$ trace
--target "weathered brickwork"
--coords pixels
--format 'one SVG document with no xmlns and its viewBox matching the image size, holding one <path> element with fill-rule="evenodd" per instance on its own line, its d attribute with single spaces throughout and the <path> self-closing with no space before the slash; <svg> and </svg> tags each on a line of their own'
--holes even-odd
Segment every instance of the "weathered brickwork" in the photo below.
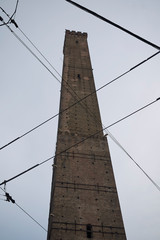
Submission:
<svg viewBox="0 0 160 240">
<path fill-rule="evenodd" d="M 107 139 L 103 136 L 102 127 L 97 99 L 95 92 L 95 88 L 87 42 L 87 34 L 67 30 L 66 33 L 64 47 L 64 58 L 63 71 L 60 106 L 60 112 L 57 139 L 56 154 L 54 161 L 49 221 L 48 234 L 48 240 L 84 240 L 91 238 L 98 240 L 126 240 L 124 228 L 118 198 L 113 172 L 108 146 Z M 78 100 L 84 98 L 83 102 Z"/>
</svg>

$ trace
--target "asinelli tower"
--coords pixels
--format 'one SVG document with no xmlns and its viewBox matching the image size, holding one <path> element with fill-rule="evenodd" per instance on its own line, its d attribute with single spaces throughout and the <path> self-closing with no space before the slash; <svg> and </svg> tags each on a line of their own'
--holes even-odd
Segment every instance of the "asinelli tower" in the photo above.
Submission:
<svg viewBox="0 0 160 240">
<path fill-rule="evenodd" d="M 87 41 L 87 33 L 78 32 L 66 30 L 64 46 L 64 57 L 62 78 L 59 121 L 57 135 L 57 141 L 55 157 L 53 167 L 53 175 L 51 191 L 51 195 L 48 230 L 48 236 L 47 240 L 86 240 L 90 238 L 97 240 L 126 240 L 125 232 L 117 192 L 107 139 L 103 134 L 99 108 L 95 91 L 95 87 L 90 58 Z"/>
</svg>

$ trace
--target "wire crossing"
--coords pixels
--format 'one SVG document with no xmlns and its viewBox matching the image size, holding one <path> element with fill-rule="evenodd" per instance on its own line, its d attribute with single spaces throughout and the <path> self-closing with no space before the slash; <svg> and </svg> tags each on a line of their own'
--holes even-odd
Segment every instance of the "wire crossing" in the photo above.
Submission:
<svg viewBox="0 0 160 240">
<path fill-rule="evenodd" d="M 38 164 L 37 164 L 30 168 L 11 178 L 7 180 L 4 180 L 1 184 L 0 182 L 0 186 L 5 184 L 17 178 L 26 173 L 39 166 L 44 164 L 45 163 L 49 161 L 55 157 L 58 156 L 74 147 L 82 143 L 88 139 L 95 136 L 96 135 L 114 125 L 119 122 L 124 120 L 142 110 L 150 106 L 160 100 L 160 97 L 146 105 L 124 117 L 112 124 L 106 127 L 101 130 L 98 131 L 82 140 L 74 144 L 62 151 L 43 161 Z M 109 132 L 108 134 L 117 144 L 118 142 Z M 130 155 L 124 150 L 130 158 Z M 120 144 L 117 145 L 121 146 Z M 146 172 L 145 175 L 147 176 Z M 132 158 L 131 158 L 132 160 L 134 159 Z M 137 164 L 136 164 L 137 166 L 139 165 Z M 157 183 L 153 184 L 156 185 L 156 184 Z M 154 182 L 153 179 L 152 181 Z M 107 135 L 106 133 L 105 135 Z M 121 148 L 122 150 L 122 147 Z"/>
<path fill-rule="evenodd" d="M 155 48 L 160 49 L 160 47 L 154 44 L 127 30 L 105 18 L 77 4 L 72 1 L 66 0 L 67 1 L 75 5 L 101 19 L 126 32 L 131 35 L 148 44 Z M 9 22 L 14 24 L 17 29 L 19 27 L 18 26 L 12 17 L 13 17 L 16 12 L 18 3 L 18 1 L 17 0 L 16 8 L 14 12 L 7 23 L 5 23 L 2 18 L 0 20 L 3 21 L 4 23 L 17 39 L 31 52 L 33 56 L 35 56 L 40 63 L 60 82 L 50 70 L 46 66 L 21 39 L 18 36 L 7 24 Z M 70 108 L 71 107 L 85 99 L 90 96 L 94 93 L 100 90 L 113 82 L 117 80 L 139 66 L 158 54 L 159 54 L 160 51 L 159 51 L 136 65 L 129 70 L 119 76 L 108 83 L 104 85 L 92 93 L 86 96 L 78 101 L 74 104 L 68 107 Z M 18 137 L 0 148 L 0 150 L 4 148 L 23 137 L 36 129 L 52 119 L 60 114 L 61 113 L 59 113 L 48 119 L 44 122 L 35 127 L 19 137 Z M 156 100 L 141 108 L 136 111 L 117 121 L 107 127 L 103 128 L 103 130 L 102 131 L 120 122 L 136 113 L 145 108 L 149 106 L 155 102 L 160 99 L 160 98 L 157 98 Z M 40 165 L 41 165 L 46 162 L 53 158 L 53 157 L 50 158 L 30 168 L 25 171 L 6 181 L 0 184 L 6 184 L 6 182 L 10 181 L 22 175 Z M 36 49 L 41 55 L 60 76 L 60 75 L 56 70 L 45 57 L 23 32 L 24 31 L 20 30 L 21 32 Z M 144 172 L 147 177 L 152 181 L 148 175 Z M 3 10 L 3 11 L 9 18 L 9 15 Z M 136 165 L 143 171 L 138 164 Z M 133 160 L 129 154 L 127 154 L 132 160 Z M 89 137 L 85 139 L 85 140 L 91 137 L 90 135 Z M 127 153 L 125 149 L 121 148 Z M 80 142 L 81 143 L 76 143 L 76 145 L 82 143 Z M 66 109 L 63 110 L 65 111 L 69 108 Z M 71 149 L 69 148 L 74 147 L 72 146 L 68 148 Z M 114 141 L 116 140 L 117 141 L 115 138 Z M 120 143 L 119 146 L 121 146 Z M 113 135 L 112 138 L 113 140 Z"/>
<path fill-rule="evenodd" d="M 34 166 L 25 171 L 20 174 L 19 174 L 11 179 L 10 180 L 10 181 L 22 175 L 23 174 L 24 174 L 29 171 L 30 171 L 36 167 L 37 167 L 48 161 L 54 157 L 52 157 L 44 161 L 39 164 L 37 164 Z M 122 121 L 128 117 L 132 116 L 132 115 L 141 110 L 145 107 L 142 108 L 121 119 L 107 127 L 102 130 L 106 130 L 106 128 L 108 128 L 120 122 L 121 121 Z M 7 144 L 3 147 L 2 148 L 3 148 L 13 143 L 18 140 L 23 136 L 24 136 L 30 133 L 31 132 L 33 131 L 31 130 L 27 132 L 27 134 L 24 134 L 20 137 L 18 137 L 9 143 Z M 143 172 L 146 175 L 155 186 L 157 185 L 159 187 L 157 184 L 154 184 L 155 183 L 145 172 L 134 160 L 132 157 L 131 158 L 135 163 Z M 46 231 L 39 223 L 35 220 L 23 209 L 18 205 L 16 204 L 22 211 L 30 217 Z M 138 64 L 129 70 L 132 70 L 137 67 L 144 63 L 147 60 L 144 60 L 144 61 Z M 159 100 L 160 100 L 160 98 L 157 98 L 156 100 L 151 103 L 145 106 L 147 107 L 148 106 Z M 39 128 L 41 126 L 45 123 L 38 125 Z M 11 22 L 15 24 L 12 19 Z M 4 181 L 4 185 L 6 182 L 7 181 Z M 155 54 L 156 56 L 159 52 Z M 17 4 L 18 6 L 18 2 L 17 0 Z M 37 127 L 34 128 L 34 129 L 35 130 Z M 149 59 L 152 57 L 147 58 Z M 128 156 L 130 156 L 129 153 Z M 158 49 L 160 49 L 159 47 Z M 48 120 L 47 121 L 48 123 Z M 1 150 L 1 147 L 0 149 Z M 160 191 L 160 188 L 159 189 Z"/>
<path fill-rule="evenodd" d="M 98 91 L 117 80 L 128 73 L 141 65 L 155 56 L 160 53 L 160 51 L 157 52 L 146 59 L 136 65 L 124 73 L 120 75 L 116 78 L 112 80 L 108 83 L 99 88 L 90 94 L 79 100 L 77 102 L 70 106 L 66 109 L 63 110 L 63 112 L 65 111 L 76 104 L 80 103 L 83 100 L 90 96 L 94 93 Z M 0 150 L 4 148 L 18 140 L 28 134 L 41 126 L 52 119 L 60 114 L 61 113 L 59 113 L 48 119 L 34 128 L 25 133 L 19 137 L 16 138 L 2 147 L 1 146 Z M 38 61 L 58 80 L 61 83 L 57 78 L 49 69 L 34 53 L 18 36 L 11 28 L 7 25 L 8 28 L 19 41 L 31 52 L 33 56 L 35 56 Z M 148 106 L 152 104 L 156 101 L 160 99 L 160 98 L 157 98 L 156 100 L 132 113 L 121 119 L 115 122 L 107 127 L 104 127 L 102 131 L 104 130 L 104 131 L 108 128 L 120 122 L 129 117 Z M 28 169 L 27 170 L 0 184 L 6 184 L 6 182 L 10 181 L 22 175 L 40 165 L 41 165 L 46 162 L 53 158 L 54 156 Z M 20 30 L 21 32 L 34 47 L 56 72 L 60 75 L 56 70 L 45 57 L 39 50 L 30 40 L 24 33 L 22 30 Z M 14 24 L 17 29 L 18 27 L 18 26 L 14 20 L 12 18 L 14 14 L 13 14 L 9 21 Z M 148 175 L 144 172 L 145 175 L 152 181 Z M 136 165 L 143 171 L 138 164 Z M 133 160 L 129 154 L 127 154 L 132 160 Z M 153 180 L 153 184 L 156 186 L 156 184 Z M 122 147 L 121 148 L 127 153 Z M 1 21 L 3 21 L 4 22 L 2 18 Z M 8 17 L 10 16 L 8 15 L 7 15 Z M 115 139 L 114 139 L 114 140 L 118 141 Z M 120 143 L 119 146 L 121 146 Z M 113 135 L 112 138 L 113 140 Z"/>
<path fill-rule="evenodd" d="M 16 14 L 19 1 L 20 0 L 17 0 L 14 12 L 13 13 L 11 16 L 8 15 L 5 10 L 1 7 L 0 8 L 2 11 L 9 19 L 6 24 L 5 22 L 4 22 L 2 17 L 0 17 L 0 21 L 3 21 L 3 24 L 0 24 L 0 26 L 6 25 L 10 23 L 14 23 L 16 27 L 16 24 L 13 18 L 14 16 L 14 19 Z"/>
<path fill-rule="evenodd" d="M 160 51 L 157 52 L 144 60 L 134 66 L 125 72 L 113 79 L 109 82 L 105 84 L 96 90 L 89 94 L 79 100 L 62 111 L 54 115 L 38 125 L 26 132 L 20 136 L 9 142 L 1 147 L 0 146 L 0 150 L 1 150 L 15 142 L 20 139 L 37 129 L 53 119 L 69 109 L 79 103 L 86 99 L 97 92 L 114 82 L 126 75 L 130 72 L 137 68 L 138 67 L 151 59 L 160 53 Z"/>
<path fill-rule="evenodd" d="M 139 63 L 133 67 L 128 71 L 114 79 L 108 83 L 96 90 L 96 91 L 81 99 L 79 97 L 77 94 L 71 87 L 68 83 L 67 81 L 66 81 L 62 78 L 70 89 L 74 92 L 72 93 L 67 89 L 73 97 L 77 100 L 76 97 L 78 97 L 78 102 L 70 106 L 66 109 L 64 109 L 64 111 L 68 110 L 68 109 L 78 103 L 82 104 L 81 102 L 82 100 L 86 99 L 86 97 L 90 96 L 97 91 L 101 90 L 104 87 L 108 85 L 126 74 L 130 71 L 131 71 L 147 61 L 158 54 L 160 51 L 158 51 L 158 52 L 152 55 L 148 58 Z M 26 35 L 18 26 L 16 22 L 2 9 L 3 11 L 11 20 L 10 22 L 14 24 L 20 31 L 25 37 L 32 45 L 38 52 L 56 72 L 61 78 L 61 76 L 58 72 L 53 66 L 46 58 L 41 52 Z M 41 126 L 51 120 L 55 117 L 59 115 L 61 113 L 59 113 L 48 119 L 42 123 L 25 133 L 22 136 L 18 137 L 10 142 L 6 144 L 2 147 L 0 149 L 1 150 L 9 145 L 23 137 Z M 55 77 L 55 76 L 48 68 L 36 55 L 18 36 L 8 25 L 7 26 L 9 29 L 22 44 L 31 52 L 33 56 L 35 56 L 37 60 L 39 60 L 40 64 L 41 62 L 44 67 Z M 84 103 L 84 106 L 82 105 L 82 107 L 88 108 Z M 94 117 L 95 117 L 93 113 L 90 112 L 90 114 Z M 56 78 L 56 81 L 57 79 L 59 83 L 61 83 L 59 79 Z M 76 95 L 77 96 L 73 96 L 73 93 Z M 66 87 L 65 84 L 64 86 Z"/>
<path fill-rule="evenodd" d="M 30 43 L 38 52 L 52 68 L 62 79 L 64 83 L 65 81 L 66 85 L 63 86 L 67 89 L 67 90 L 74 98 L 77 101 L 81 100 L 80 99 L 80 97 L 78 95 L 68 83 L 65 79 L 63 79 L 61 75 L 58 72 L 53 66 L 46 58 L 41 52 L 35 45 L 26 35 L 18 26 L 16 22 L 12 19 L 11 18 L 11 23 L 13 23 L 16 27 L 17 28 L 18 28 L 23 35 Z M 87 111 L 89 110 L 86 104 L 81 102 L 79 102 L 81 106 L 86 109 L 87 109 Z M 95 115 L 89 111 L 91 115 L 91 116 L 95 118 Z M 7 16 L 9 17 L 8 13 Z M 60 80 L 59 83 L 61 84 Z M 68 88 L 69 86 L 70 90 Z M 17 138 L 16 140 L 18 140 Z M 14 140 L 13 141 L 14 143 Z"/>
</svg>

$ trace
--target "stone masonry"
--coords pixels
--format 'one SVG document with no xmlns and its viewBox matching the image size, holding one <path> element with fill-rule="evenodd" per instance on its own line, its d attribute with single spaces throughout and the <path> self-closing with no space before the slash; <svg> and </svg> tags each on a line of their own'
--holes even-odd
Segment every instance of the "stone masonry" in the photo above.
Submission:
<svg viewBox="0 0 160 240">
<path fill-rule="evenodd" d="M 107 140 L 103 135 L 102 127 L 98 104 L 96 94 L 91 64 L 87 42 L 87 34 L 84 33 L 66 30 L 64 46 L 64 57 L 62 81 L 60 105 L 60 111 L 57 138 L 56 155 L 53 166 L 53 176 L 51 192 L 51 196 L 48 231 L 48 240 L 86 240 L 90 238 L 97 240 L 126 240 L 126 238 L 118 197 L 112 166 L 109 151 Z"/>
</svg>

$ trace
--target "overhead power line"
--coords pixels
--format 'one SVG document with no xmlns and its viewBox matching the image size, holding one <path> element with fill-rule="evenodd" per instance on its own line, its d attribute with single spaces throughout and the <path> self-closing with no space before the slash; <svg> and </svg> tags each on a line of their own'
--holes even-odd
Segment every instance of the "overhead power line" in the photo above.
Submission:
<svg viewBox="0 0 160 240">
<path fill-rule="evenodd" d="M 155 182 L 146 172 L 134 159 L 124 148 L 119 142 L 119 140 L 118 142 L 116 138 L 115 140 L 115 138 L 108 130 L 108 134 L 113 141 L 121 148 L 121 150 L 125 152 L 125 153 L 133 162 L 143 173 L 155 187 L 160 191 L 160 186 L 156 183 Z"/>
<path fill-rule="evenodd" d="M 67 86 L 64 85 L 64 86 L 68 91 L 76 100 L 80 100 L 80 97 L 78 95 L 66 80 L 62 78 L 62 77 L 58 72 L 53 66 L 42 53 L 35 45 L 27 36 L 19 27 L 16 22 L 12 19 L 11 18 L 11 22 L 17 27 L 15 28 L 18 28 L 23 35 L 30 43 L 38 52 L 45 60 L 54 70 L 62 79 L 66 84 Z M 79 102 L 80 105 L 84 108 L 88 110 L 88 108 L 86 104 L 84 103 Z M 94 114 L 89 111 L 90 114 L 95 118 Z M 61 84 L 60 80 L 59 83 Z M 68 86 L 69 88 L 69 89 L 67 88 Z M 47 65 L 42 65 L 45 66 Z M 16 140 L 18 140 L 17 138 Z M 48 68 L 47 69 L 48 71 Z"/>
<path fill-rule="evenodd" d="M 36 220 L 27 212 L 19 205 L 16 203 L 14 204 L 20 209 L 30 218 L 38 225 L 46 232 L 48 231 Z"/>
<path fill-rule="evenodd" d="M 19 1 L 20 0 L 17 0 L 14 12 L 13 13 L 10 17 L 8 13 L 7 15 L 7 13 L 1 6 L 0 8 L 2 11 L 9 19 L 6 23 L 4 21 L 3 24 L 0 25 L 1 26 L 6 25 L 10 23 L 14 23 L 16 27 L 16 24 L 13 18 L 14 16 L 14 19 L 16 14 Z M 3 21 L 3 19 L 1 16 L 0 21 Z"/>
<path fill-rule="evenodd" d="M 76 102 L 65 109 L 54 115 L 38 125 L 21 135 L 22 136 L 17 137 L 11 141 L 1 147 L 0 146 L 0 150 L 1 150 L 15 142 L 20 139 L 37 129 L 53 119 L 61 114 L 72 107 L 81 102 L 90 96 L 101 90 L 105 87 L 116 81 L 122 77 L 135 69 L 146 62 L 160 53 L 160 51 L 157 52 L 144 60 L 134 66 L 125 72 L 113 79 L 109 82 L 105 84 L 96 90 L 82 98 Z"/>
<path fill-rule="evenodd" d="M 57 70 L 55 68 L 50 62 L 49 60 L 48 62 L 48 60 L 44 55 L 36 46 L 29 38 L 19 26 L 18 27 L 19 30 L 23 35 L 31 44 L 38 52 L 45 60 L 57 74 L 61 77 L 61 76 Z M 59 81 L 60 83 L 62 82 L 60 81 Z"/>
<path fill-rule="evenodd" d="M 106 22 L 119 29 L 134 37 L 143 42 L 159 50 L 160 50 L 160 46 L 157 45 L 149 41 L 134 33 L 130 31 L 115 23 L 109 20 L 89 9 L 84 7 L 84 6 L 78 4 L 70 0 L 65 0 L 68 2 L 81 9 L 100 19 Z"/>
<path fill-rule="evenodd" d="M 1 190 L 5 193 L 6 201 L 8 202 L 12 202 L 14 204 L 21 210 L 30 218 L 38 225 L 45 231 L 47 232 L 47 230 L 36 220 L 26 211 L 18 204 L 16 202 L 10 195 L 9 193 L 4 190 L 4 189 L 0 187 Z"/>
<path fill-rule="evenodd" d="M 12 19 L 11 20 L 11 21 L 20 31 L 25 37 L 32 45 L 45 60 L 56 72 L 61 78 L 61 76 L 58 72 L 53 66 L 46 58 L 41 52 L 26 35 L 18 26 L 16 22 Z M 68 83 L 67 81 L 66 81 L 62 78 L 67 85 L 72 91 L 72 93 L 67 89 L 71 95 L 75 98 L 76 97 L 78 97 L 78 101 L 74 104 L 70 106 L 66 109 L 63 111 L 65 111 L 76 104 L 80 103 L 82 106 L 88 110 L 89 110 L 87 106 L 84 102 L 83 104 L 85 105 L 83 106 L 81 101 L 85 99 L 86 97 L 85 97 L 82 99 L 80 99 L 80 98 L 77 94 L 71 87 Z M 0 150 L 16 141 L 41 126 L 55 117 L 59 115 L 60 114 L 57 114 L 52 117 L 48 119 L 41 124 L 40 124 L 26 133 L 19 137 L 18 137 L 2 147 Z M 100 88 L 95 91 L 97 91 L 108 85 L 126 74 L 150 59 L 158 54 L 160 52 L 158 52 L 136 65 L 128 71 L 118 77 L 110 82 L 106 84 Z M 42 63 L 42 62 L 33 52 L 25 43 L 23 45 L 29 49 L 32 54 Z M 23 42 L 14 32 L 8 25 L 7 26 L 10 30 L 10 31 L 16 35 L 16 37 L 22 41 L 20 42 Z M 95 114 L 89 111 L 90 114 L 95 118 Z M 9 18 L 11 17 L 2 9 Z M 48 66 L 47 68 L 45 64 L 42 65 L 46 67 L 47 71 L 48 70 Z M 77 96 L 73 96 L 73 93 L 75 94 Z M 53 73 L 52 75 L 55 77 L 55 76 Z M 93 95 L 91 94 L 96 93 L 94 92 L 90 94 Z M 62 83 L 59 81 L 58 79 L 59 83 Z M 89 96 L 91 95 L 86 96 L 88 97 Z M 64 86 L 66 87 L 65 84 Z"/>
<path fill-rule="evenodd" d="M 106 84 L 100 88 L 95 91 L 98 91 L 108 85 L 126 74 L 144 63 L 150 59 L 160 53 L 158 52 L 151 56 L 133 67 L 128 71 L 118 77 L 114 79 L 110 82 Z M 22 136 L 15 139 L 8 144 L 2 147 L 3 148 L 18 140 L 19 139 L 28 134 L 32 131 L 41 126 L 52 119 L 54 118 L 52 117 L 41 124 L 37 126 L 31 130 L 24 134 Z M 24 33 L 22 30 L 20 30 L 22 33 L 28 40 L 36 49 L 41 55 L 49 64 L 56 72 L 60 75 L 56 70 L 45 57 L 39 50 L 30 40 Z M 54 157 L 52 157 L 44 161 L 40 164 L 38 164 L 23 172 L 10 179 L 10 181 L 29 171 L 38 166 L 48 161 Z M 110 127 L 129 117 L 136 113 L 137 112 L 143 109 L 143 108 L 140 109 L 123 118 L 112 124 L 106 128 L 103 129 L 105 130 Z M 86 97 L 83 99 L 81 99 L 71 106 L 69 106 L 69 108 L 78 103 L 79 103 L 86 98 Z M 14 23 L 17 28 L 18 26 L 13 20 L 12 23 Z M 28 47 L 23 41 L 23 45 L 28 48 Z M 153 182 L 153 184 L 156 186 L 156 183 L 154 184 L 154 181 L 151 180 L 153 179 L 149 179 Z M 148 178 L 150 178 L 147 174 L 143 171 Z M 30 52 L 35 56 L 36 56 L 31 50 Z M 138 167 L 142 170 L 140 166 L 137 164 Z M 16 36 L 19 40 L 19 37 L 17 35 Z M 152 104 L 153 103 L 146 105 L 148 106 Z M 60 114 L 56 114 L 57 117 Z M 87 97 L 91 95 L 92 93 L 87 96 Z M 11 31 L 13 30 L 9 28 Z M 41 59 L 40 62 L 42 63 Z M 159 100 L 158 98 L 156 101 Z M 66 111 L 67 109 L 63 110 Z M 44 63 L 43 65 L 45 66 Z M 68 86 L 70 87 L 69 84 Z M 131 159 L 134 161 L 132 158 Z M 38 59 L 39 61 L 39 58 Z M 47 69 L 48 71 L 48 68 Z M 113 137 L 112 138 L 113 140 Z M 1 150 L 1 147 L 0 149 Z"/>
<path fill-rule="evenodd" d="M 157 99 L 142 107 L 133 112 L 122 118 L 111 124 L 107 127 L 104 128 L 104 130 L 111 127 L 124 120 L 139 112 L 144 109 L 148 107 L 153 104 L 159 100 L 160 100 L 160 98 L 157 98 Z"/>
<path fill-rule="evenodd" d="M 19 26 L 13 19 L 11 22 L 12 23 L 16 26 L 16 28 L 20 29 L 19 30 L 23 35 L 30 43 L 37 51 L 45 60 L 52 68 L 61 78 L 61 75 L 59 73 L 54 67 L 48 60 L 44 55 L 37 47 L 29 38 Z M 9 19 L 11 18 L 6 12 L 3 8 L 0 7 L 5 14 L 6 14 Z M 62 82 L 58 79 L 58 80 L 60 83 Z M 12 28 L 11 31 L 13 32 Z"/>
<path fill-rule="evenodd" d="M 17 12 L 17 8 L 18 6 L 19 0 L 17 0 L 14 13 L 13 14 L 11 17 L 12 19 L 14 17 L 15 18 Z"/>
<path fill-rule="evenodd" d="M 11 179 L 10 180 L 10 181 L 29 171 L 40 165 L 41 165 L 48 161 L 52 159 L 53 157 L 50 158 L 44 161 L 39 164 L 37 164 L 34 166 L 30 168 L 22 173 L 19 174 Z M 159 188 L 158 190 L 160 191 L 160 189 L 159 187 L 146 173 L 134 160 L 132 157 L 131 158 L 135 163 L 149 179 L 157 188 Z M 19 208 L 33 220 L 41 227 L 47 232 L 47 230 L 33 218 L 32 218 L 30 214 L 29 214 L 22 208 L 16 203 L 15 203 Z M 104 131 L 107 127 L 108 128 L 123 120 L 132 115 L 146 107 L 143 108 L 140 109 L 129 115 L 128 115 L 120 120 L 118 120 L 118 121 L 103 129 Z M 145 60 L 136 66 L 134 66 L 132 70 L 143 63 L 143 62 L 147 61 Z M 158 97 L 158 99 L 151 103 L 146 106 L 147 107 L 148 106 L 152 104 L 156 101 L 160 99 Z M 13 140 L 11 143 L 12 143 L 20 138 L 19 136 L 18 138 Z M 156 55 L 160 52 L 157 53 L 153 55 Z M 76 143 L 76 145 L 79 144 L 81 143 Z M 149 59 L 153 57 L 151 55 L 151 57 Z M 77 101 L 76 105 L 78 103 Z M 38 128 L 40 126 L 39 124 Z M 30 131 L 27 133 L 28 134 Z M 65 150 L 66 151 L 69 149 Z M 25 133 L 24 135 L 26 135 Z M 8 143 L 7 145 L 9 145 Z M 71 147 L 73 147 L 72 145 Z M 57 156 L 56 154 L 55 156 Z M 47 62 L 47 59 L 46 60 Z M 81 102 L 81 99 L 80 100 Z M 6 181 L 5 182 L 6 184 Z"/>
<path fill-rule="evenodd" d="M 7 25 L 6 26 L 11 32 L 18 40 L 19 41 L 20 41 L 27 50 L 41 63 L 47 70 L 57 81 L 61 83 L 61 82 L 55 75 L 54 73 L 53 75 L 53 73 L 41 60 L 34 52 L 30 49 L 20 37 Z"/>
<path fill-rule="evenodd" d="M 1 183 L 0 184 L 1 185 L 3 185 L 17 178 L 26 173 L 39 166 L 44 164 L 45 163 L 49 161 L 55 157 L 62 154 L 63 153 L 80 144 L 84 142 L 88 139 L 95 136 L 96 135 L 105 130 L 106 130 L 117 123 L 118 123 L 123 120 L 140 111 L 146 108 L 160 100 L 160 98 L 157 98 L 157 99 L 144 106 L 137 110 L 131 113 L 125 117 L 122 118 L 114 123 L 109 125 L 109 126 L 106 127 L 101 130 L 98 131 L 91 135 L 90 135 L 82 140 L 72 145 L 64 150 L 49 158 L 41 162 L 40 163 L 35 165 L 28 169 L 13 177 L 7 180 L 5 180 Z M 114 138 L 111 135 L 112 139 Z"/>
<path fill-rule="evenodd" d="M 81 99 L 71 106 L 69 106 L 69 108 L 85 99 L 97 91 L 108 85 L 118 79 L 134 69 L 150 59 L 158 54 L 160 52 L 157 52 L 151 56 L 133 67 L 128 71 L 118 77 L 114 79 L 110 82 L 106 84 L 92 93 L 82 99 Z M 43 63 L 33 52 L 18 36 L 8 25 L 7 26 L 9 29 L 22 44 L 38 59 L 43 65 L 44 66 L 48 69 Z M 41 126 L 45 123 L 52 119 L 50 118 L 41 124 L 24 134 L 22 136 L 15 139 L 1 148 L 0 149 L 0 150 L 5 147 L 16 141 L 21 138 L 21 137 L 26 135 L 37 128 Z M 34 166 L 19 174 L 7 181 L 10 181 L 29 171 L 38 166 L 41 165 L 46 162 L 53 158 L 53 157 L 50 158 Z M 34 47 L 56 72 L 60 75 L 56 70 L 45 57 L 31 41 L 24 33 L 22 30 L 20 30 L 21 32 Z M 103 128 L 103 130 L 105 130 L 110 127 L 134 114 L 139 111 L 143 109 L 144 107 L 140 109 L 121 119 L 107 127 Z M 9 20 L 18 28 L 18 26 L 14 20 L 13 19 Z M 113 23 L 112 25 L 118 27 L 118 25 Z M 148 42 L 146 39 L 145 42 L 147 41 L 147 43 L 148 43 L 153 46 L 153 44 Z M 146 106 L 146 107 L 152 104 L 153 104 L 153 102 L 147 105 Z M 119 26 L 121 30 L 125 30 L 123 29 Z M 68 83 L 66 82 L 68 85 L 70 87 Z M 156 101 L 160 99 L 158 97 L 158 99 Z M 3 21 L 3 19 L 0 20 Z M 160 49 L 159 46 L 158 49 Z M 60 114 L 59 112 L 58 116 Z M 6 181 L 3 182 L 6 183 Z M 141 36 L 140 38 L 142 39 Z M 58 81 L 60 82 L 59 79 Z M 66 151 L 69 149 L 65 150 Z M 70 0 L 69 2 L 71 2 Z M 67 110 L 68 108 L 67 109 L 64 110 Z M 98 134 L 97 132 L 96 134 Z M 91 137 L 90 135 L 89 137 Z M 73 89 L 72 90 L 73 92 Z M 76 144 L 77 146 L 77 143 Z M 147 174 L 146 175 L 147 177 Z"/>
<path fill-rule="evenodd" d="M 66 83 L 66 87 L 64 84 L 64 86 L 70 94 L 74 97 L 76 101 L 80 100 L 80 98 L 76 92 L 70 85 L 61 75 L 48 60 L 36 46 L 27 36 L 18 26 L 16 23 L 15 23 L 17 26 L 19 30 L 23 35 L 30 43 L 38 52 L 43 58 L 52 68 L 61 78 L 63 81 L 64 82 Z M 88 109 L 87 105 L 85 103 L 81 103 L 80 101 L 81 106 L 86 109 Z M 61 84 L 60 80 L 59 83 Z"/>
</svg>

